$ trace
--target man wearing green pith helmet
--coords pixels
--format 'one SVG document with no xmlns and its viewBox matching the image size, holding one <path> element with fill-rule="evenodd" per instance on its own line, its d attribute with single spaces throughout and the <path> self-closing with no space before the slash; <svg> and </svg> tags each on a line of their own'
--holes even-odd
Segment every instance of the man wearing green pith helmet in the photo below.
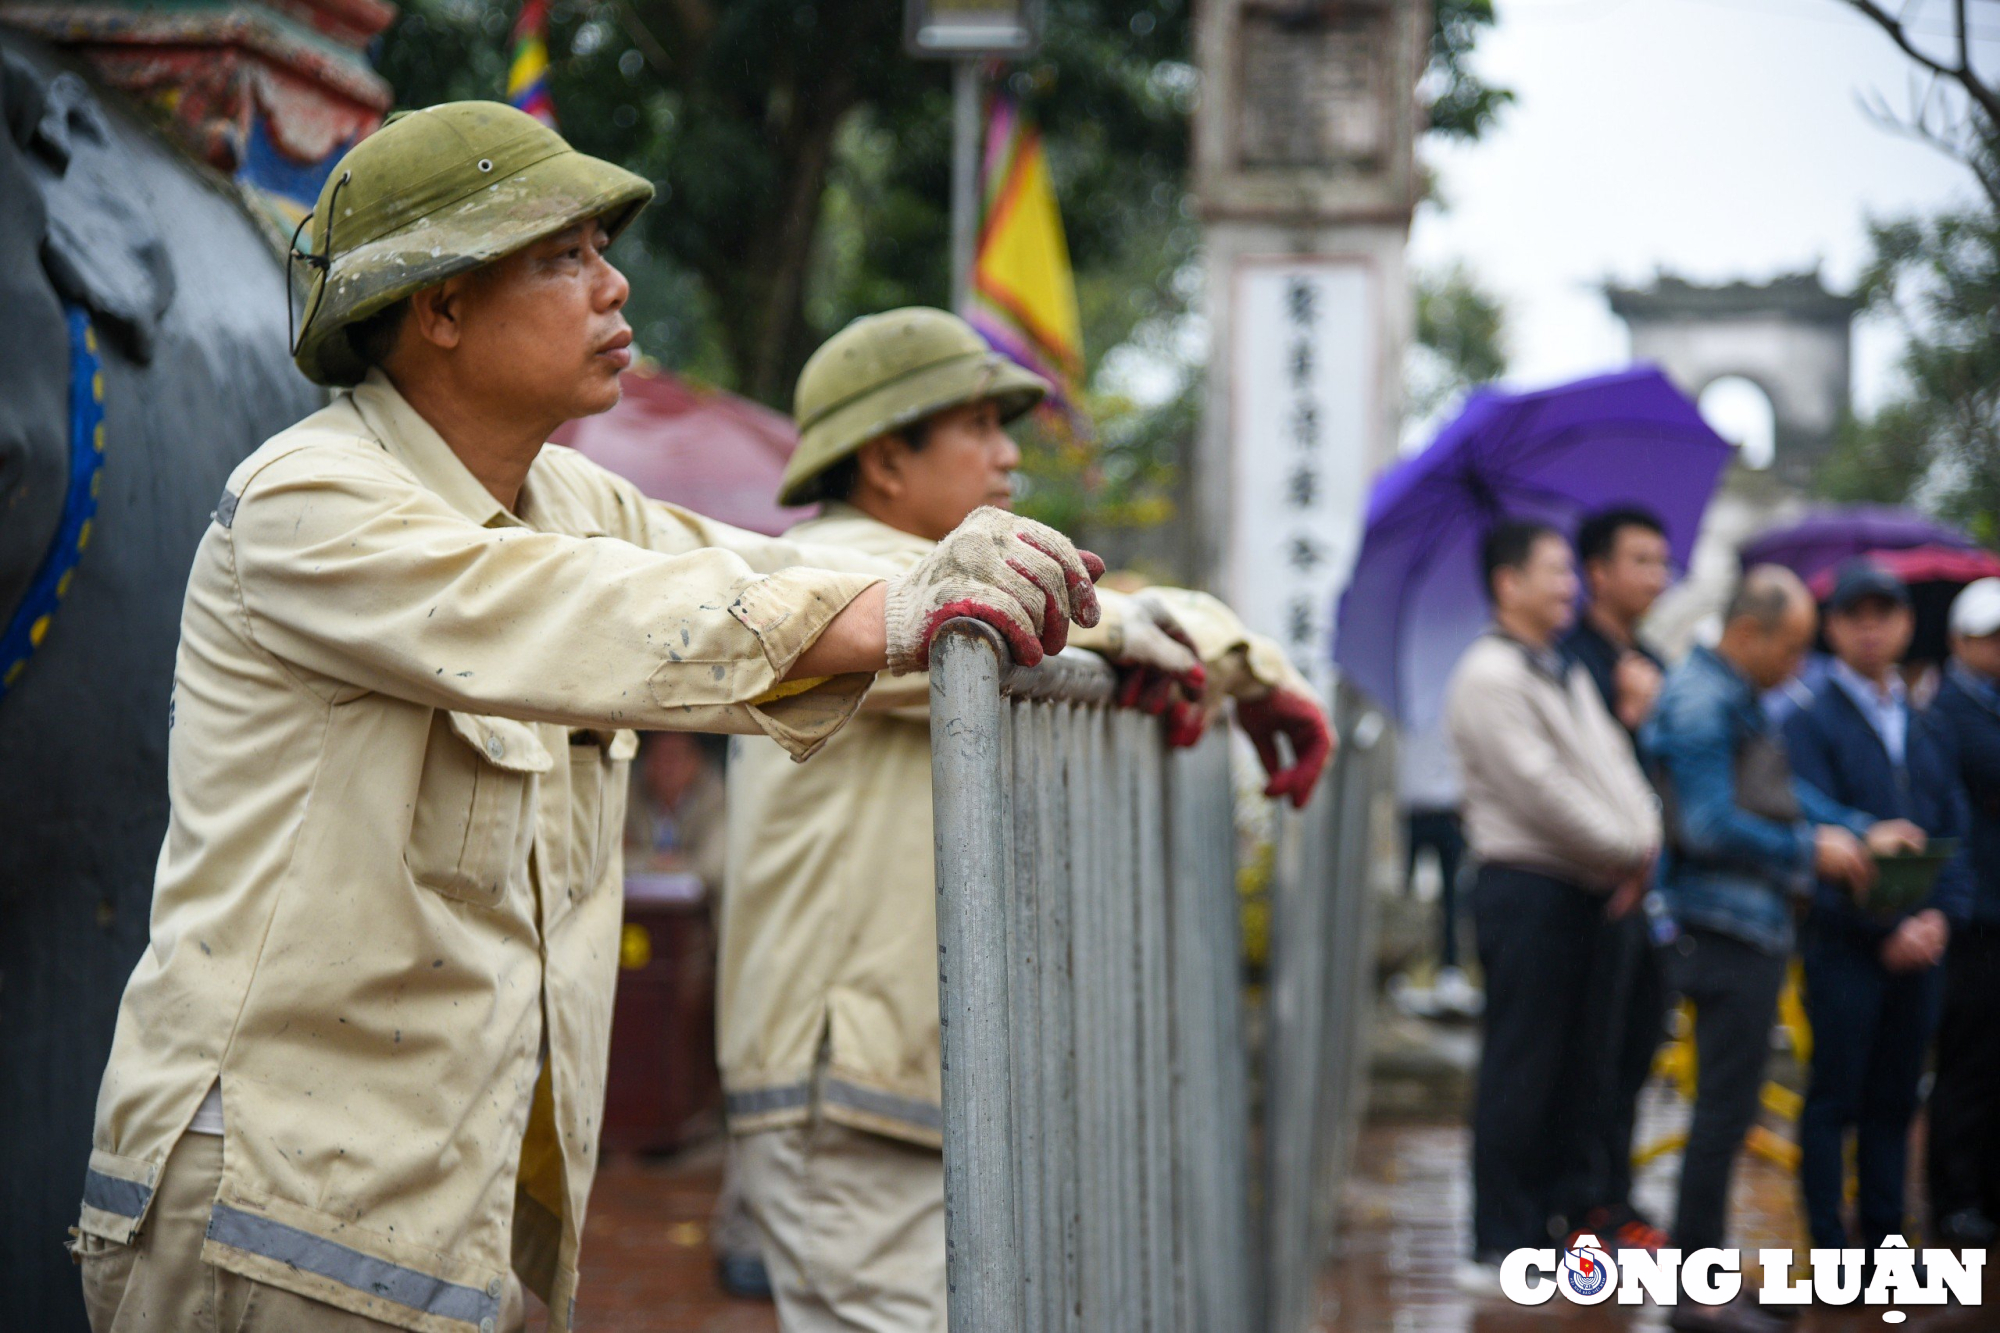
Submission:
<svg viewBox="0 0 2000 1333">
<path fill-rule="evenodd" d="M 876 687 L 856 720 L 807 765 L 791 765 L 777 746 L 747 736 L 732 745 L 718 999 L 718 1049 L 742 1189 L 761 1234 L 784 1333 L 944 1333 L 946 1304 L 940 1036 L 928 689 L 915 677 Z M 970 511 L 1008 504 L 1020 454 L 1004 427 L 1043 399 L 1048 383 L 997 355 L 966 322 L 942 310 L 909 307 L 859 319 L 835 335 L 806 362 L 794 398 L 801 439 L 781 484 L 780 503 L 822 502 L 823 513 L 787 536 L 904 565 L 924 561 Z M 1124 678 L 1120 701 L 1163 713 L 1170 741 L 1192 743 L 1212 709 L 1229 700 L 1271 769 L 1270 792 L 1304 803 L 1332 742 L 1320 704 L 1274 643 L 1249 632 L 1219 600 L 1198 593 L 1156 587 L 1129 598 L 1101 592 L 1102 619 L 1072 642 L 1108 656 Z M 1281 733 L 1294 750 L 1289 765 L 1278 757 Z"/>
<path fill-rule="evenodd" d="M 169 721 L 170 825 L 158 865 L 148 946 L 125 991 L 100 1095 L 74 1250 L 95 1332 L 260 1333 L 387 1328 L 473 1333 L 520 1325 L 522 1281 L 546 1300 L 555 1333 L 572 1327 L 582 1219 L 595 1164 L 621 911 L 620 824 L 636 728 L 753 732 L 803 759 L 846 724 L 879 671 L 921 671 L 935 627 L 952 614 L 985 618 L 1029 655 L 1062 647 L 1068 622 L 1094 623 L 1096 561 L 1047 528 L 981 508 L 914 566 L 744 533 L 663 504 L 545 439 L 563 421 L 612 407 L 630 354 L 625 282 L 603 253 L 653 191 L 505 105 L 456 102 L 399 117 L 344 156 L 317 199 L 303 257 L 311 270 L 295 356 L 307 376 L 336 390 L 328 407 L 263 444 L 232 473 L 190 571 Z"/>
</svg>

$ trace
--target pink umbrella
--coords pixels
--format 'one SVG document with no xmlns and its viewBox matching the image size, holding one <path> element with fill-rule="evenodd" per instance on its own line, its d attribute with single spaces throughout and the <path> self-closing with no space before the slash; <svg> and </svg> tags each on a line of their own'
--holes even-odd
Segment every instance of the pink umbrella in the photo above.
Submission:
<svg viewBox="0 0 2000 1333">
<path fill-rule="evenodd" d="M 811 507 L 783 507 L 774 502 L 783 470 L 798 441 L 791 419 L 749 400 L 723 391 L 699 389 L 664 371 L 634 369 L 622 377 L 623 399 L 611 412 L 566 423 L 553 438 L 634 483 L 647 495 L 736 526 L 774 536 L 815 513 Z"/>
</svg>

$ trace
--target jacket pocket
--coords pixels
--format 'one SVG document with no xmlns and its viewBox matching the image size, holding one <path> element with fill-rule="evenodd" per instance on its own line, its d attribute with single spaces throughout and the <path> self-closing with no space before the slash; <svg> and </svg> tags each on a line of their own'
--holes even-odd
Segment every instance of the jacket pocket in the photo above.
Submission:
<svg viewBox="0 0 2000 1333">
<path fill-rule="evenodd" d="M 605 877 L 622 846 L 627 787 L 632 759 L 640 748 L 636 731 L 620 730 L 608 735 L 592 733 L 598 743 L 570 744 L 571 820 L 570 898 L 574 901 L 594 891 Z"/>
<path fill-rule="evenodd" d="M 417 883 L 447 896 L 487 907 L 498 905 L 513 887 L 525 885 L 529 851 L 533 841 L 536 778 L 554 763 L 533 727 L 510 720 L 463 713 L 434 713 L 405 860 Z"/>
</svg>

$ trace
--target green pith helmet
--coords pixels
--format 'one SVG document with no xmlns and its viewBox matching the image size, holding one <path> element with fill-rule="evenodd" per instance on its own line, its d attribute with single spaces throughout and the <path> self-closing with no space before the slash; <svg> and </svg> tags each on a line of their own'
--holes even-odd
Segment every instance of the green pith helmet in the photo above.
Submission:
<svg viewBox="0 0 2000 1333">
<path fill-rule="evenodd" d="M 653 195 L 651 183 L 619 167 L 574 151 L 556 132 L 516 108 L 495 102 L 467 101 L 439 105 L 395 117 L 345 154 L 317 196 L 307 250 L 314 257 L 295 362 L 309 379 L 326 386 L 357 384 L 367 370 L 347 336 L 347 327 L 425 288 L 592 218 L 603 218 L 614 237 Z"/>
<path fill-rule="evenodd" d="M 1039 403 L 1049 391 L 1048 382 L 995 352 L 971 326 L 953 314 L 933 308 L 910 307 L 856 319 L 821 346 L 805 364 L 795 389 L 794 414 L 801 438 L 782 479 L 778 503 L 795 506 L 820 499 L 818 484 L 826 470 L 867 443 L 950 407 L 988 399 L 997 402 L 1003 421 L 1012 421 Z"/>
</svg>

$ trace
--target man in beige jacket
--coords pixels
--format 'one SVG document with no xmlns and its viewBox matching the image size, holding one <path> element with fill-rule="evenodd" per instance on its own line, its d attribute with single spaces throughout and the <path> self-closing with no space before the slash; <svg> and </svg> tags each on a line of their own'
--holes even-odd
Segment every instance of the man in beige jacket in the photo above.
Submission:
<svg viewBox="0 0 2000 1333">
<path fill-rule="evenodd" d="M 946 1326 L 939 1010 L 928 686 L 914 676 L 878 687 L 855 722 L 805 765 L 788 764 L 778 747 L 753 739 L 734 741 L 729 772 L 729 867 L 723 902 L 718 1041 L 730 1121 L 747 1201 L 759 1227 L 786 1333 L 856 1330 L 932 1333 Z M 787 535 L 903 563 L 919 561 L 974 506 L 1007 504 L 1019 453 L 1002 426 L 1041 399 L 1046 383 L 993 354 L 970 326 L 939 310 L 909 309 L 863 318 L 836 335 L 808 361 L 796 391 L 801 444 L 784 481 L 781 502 L 823 501 L 824 514 Z M 1281 729 L 1294 744 L 1295 763 L 1272 762 L 1275 789 L 1303 804 L 1329 748 L 1320 706 L 1272 642 L 1249 635 L 1221 603 L 1200 594 L 1160 590 L 1132 600 L 1105 595 L 1105 620 L 1074 640 L 1122 664 L 1190 677 L 1194 661 L 1158 634 L 1156 616 L 1184 627 L 1217 690 L 1228 692 L 1269 754 Z"/>
<path fill-rule="evenodd" d="M 251 1333 L 397 1328 L 433 1333 L 487 1333 L 521 1319 L 516 1273 L 549 1303 L 552 1330 L 571 1328 L 584 1209 L 594 1170 L 621 918 L 620 829 L 635 728 L 759 731 L 790 756 L 810 755 L 849 718 L 878 669 L 920 670 L 936 622 L 970 610 L 1036 650 L 1061 647 L 1063 619 L 1095 620 L 1088 563 L 1053 531 L 984 510 L 913 568 L 767 540 L 656 503 L 571 452 L 541 443 L 560 421 L 611 407 L 629 354 L 624 281 L 602 252 L 652 189 L 504 105 L 459 102 L 400 117 L 345 155 L 318 202 L 299 366 L 337 392 L 329 406 L 258 448 L 230 477 L 189 576 L 168 726 L 171 814 L 157 875 L 149 944 L 125 991 L 101 1092 L 75 1247 L 94 1330 Z"/>
<path fill-rule="evenodd" d="M 1497 1265 L 1513 1249 L 1548 1245 L 1551 1221 L 1570 1202 L 1557 1197 L 1566 1151 L 1581 1140 L 1574 1118 L 1592 1065 L 1581 1041 L 1591 948 L 1605 910 L 1628 910 L 1644 886 L 1661 841 L 1657 805 L 1628 742 L 1584 668 L 1560 655 L 1555 643 L 1573 617 L 1578 588 L 1572 553 L 1564 537 L 1546 524 L 1508 519 L 1497 523 L 1484 541 L 1482 571 L 1493 610 L 1493 628 L 1466 650 L 1448 685 L 1446 724 L 1464 776 L 1466 829 L 1479 868 L 1473 892 L 1476 939 L 1486 987 L 1482 1052 L 1473 1114 L 1474 1254 L 1460 1281 L 1497 1294 Z"/>
</svg>

